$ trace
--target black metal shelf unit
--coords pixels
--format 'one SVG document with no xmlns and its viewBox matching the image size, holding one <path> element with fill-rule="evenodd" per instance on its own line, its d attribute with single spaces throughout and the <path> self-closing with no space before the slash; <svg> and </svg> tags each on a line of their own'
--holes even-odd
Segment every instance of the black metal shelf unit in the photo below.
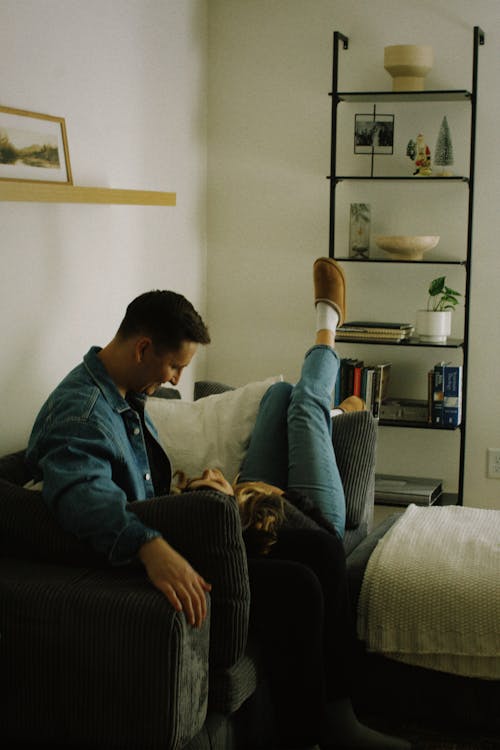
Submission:
<svg viewBox="0 0 500 750">
<path fill-rule="evenodd" d="M 479 46 L 485 44 L 485 33 L 477 25 L 473 31 L 472 90 L 431 90 L 414 92 L 358 91 L 345 92 L 338 89 L 339 50 L 349 50 L 349 38 L 338 31 L 334 32 L 333 47 L 332 88 L 330 95 L 332 100 L 330 181 L 330 209 L 329 256 L 342 262 L 383 263 L 409 263 L 405 261 L 385 259 L 361 260 L 342 257 L 335 254 L 336 191 L 343 181 L 409 181 L 426 185 L 446 181 L 450 183 L 462 182 L 468 189 L 468 209 L 466 257 L 460 260 L 418 261 L 445 265 L 463 265 L 465 269 L 465 307 L 463 340 L 448 340 L 446 347 L 462 348 L 463 364 L 462 414 L 460 429 L 460 444 L 458 492 L 449 494 L 456 504 L 463 504 L 465 448 L 466 433 L 469 336 L 469 305 L 471 282 L 471 266 L 475 165 L 477 94 Z M 344 102 L 447 102 L 452 101 L 470 103 L 470 154 L 468 175 L 448 177 L 418 178 L 410 176 L 361 176 L 337 175 L 337 145 L 338 107 Z M 380 421 L 381 425 L 402 427 L 412 429 L 433 426 L 416 423 L 394 423 Z M 387 347 L 387 342 L 344 340 L 343 344 L 370 344 Z M 420 346 L 431 347 L 436 345 L 413 341 L 396 344 L 400 346 Z"/>
</svg>

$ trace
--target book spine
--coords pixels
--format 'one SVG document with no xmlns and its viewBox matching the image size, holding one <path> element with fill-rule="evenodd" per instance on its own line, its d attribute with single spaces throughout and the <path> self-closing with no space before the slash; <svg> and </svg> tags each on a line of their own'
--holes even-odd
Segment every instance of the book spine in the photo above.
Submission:
<svg viewBox="0 0 500 750">
<path fill-rule="evenodd" d="M 454 366 L 446 365 L 444 369 L 443 384 L 443 424 L 446 426 L 457 427 L 461 422 L 462 381 L 462 366 Z"/>
<path fill-rule="evenodd" d="M 342 359 L 337 373 L 337 375 L 334 390 L 333 399 L 333 403 L 334 407 L 338 406 L 341 402 L 341 381 Z"/>
<path fill-rule="evenodd" d="M 427 406 L 428 416 L 427 420 L 430 425 L 433 421 L 433 409 L 432 411 L 433 403 L 433 396 L 434 374 L 434 369 L 428 370 L 427 379 Z"/>
<path fill-rule="evenodd" d="M 361 386 L 363 367 L 364 367 L 363 362 L 358 362 L 354 365 L 353 372 L 353 392 L 352 390 L 353 395 L 360 397 L 361 395 Z"/>
<path fill-rule="evenodd" d="M 341 361 L 340 372 L 339 395 L 339 404 L 347 397 L 347 375 L 348 365 L 349 359 L 343 357 Z"/>
<path fill-rule="evenodd" d="M 445 363 L 440 363 L 435 365 L 433 373 L 432 400 L 432 423 L 436 425 L 443 425 L 443 408 L 444 392 L 443 392 Z"/>
<path fill-rule="evenodd" d="M 373 412 L 374 390 L 375 375 L 375 371 L 373 367 L 365 367 L 366 377 L 366 382 L 364 396 L 363 396 L 368 410 Z"/>
<path fill-rule="evenodd" d="M 373 415 L 378 419 L 380 415 L 380 407 L 382 402 L 387 395 L 387 394 L 391 365 L 390 363 L 376 364 L 376 382 L 373 403 Z"/>
</svg>

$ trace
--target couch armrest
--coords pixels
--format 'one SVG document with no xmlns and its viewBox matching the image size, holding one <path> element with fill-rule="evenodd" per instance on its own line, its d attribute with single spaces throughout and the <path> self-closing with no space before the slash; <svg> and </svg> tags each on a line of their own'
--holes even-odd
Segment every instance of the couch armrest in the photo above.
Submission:
<svg viewBox="0 0 500 750">
<path fill-rule="evenodd" d="M 342 479 L 346 500 L 346 530 L 355 529 L 364 524 L 368 530 L 372 527 L 373 519 L 375 465 L 376 455 L 377 433 L 377 423 L 370 411 L 362 411 L 346 413 L 335 417 L 332 421 L 332 439 L 339 470 Z"/>
<path fill-rule="evenodd" d="M 130 509 L 150 527 L 158 529 L 169 542 L 212 584 L 211 647 L 211 667 L 224 669 L 232 665 L 242 656 L 246 644 L 250 597 L 246 556 L 237 506 L 232 498 L 214 491 L 199 491 L 182 495 L 164 497 L 130 504 Z M 0 478 L 0 546 L 3 556 L 72 566 L 109 567 L 108 561 L 83 542 L 59 526 L 44 503 L 40 492 L 27 490 Z"/>
<path fill-rule="evenodd" d="M 4 688 L 0 710 L 1 735 L 6 747 L 100 747 L 181 749 L 201 728 L 206 718 L 209 680 L 210 617 L 199 630 L 188 625 L 183 615 L 176 612 L 165 597 L 150 584 L 140 568 L 134 566 L 89 568 L 2 557 L 0 561 L 0 613 L 2 684 Z"/>
<path fill-rule="evenodd" d="M 198 491 L 175 496 L 168 496 L 148 501 L 133 503 L 129 506 L 145 524 L 160 531 L 163 535 L 180 553 L 184 555 L 201 575 L 212 584 L 211 599 L 211 629 L 210 662 L 211 670 L 223 670 L 232 666 L 244 654 L 247 638 L 250 596 L 247 561 L 238 508 L 233 498 L 215 491 Z"/>
</svg>

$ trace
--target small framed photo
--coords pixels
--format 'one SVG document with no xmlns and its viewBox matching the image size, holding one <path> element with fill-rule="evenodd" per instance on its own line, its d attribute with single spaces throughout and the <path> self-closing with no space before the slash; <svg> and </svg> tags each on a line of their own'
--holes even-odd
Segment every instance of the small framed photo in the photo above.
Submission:
<svg viewBox="0 0 500 750">
<path fill-rule="evenodd" d="M 4 107 L 0 107 L 0 180 L 15 180 L 65 183 L 71 185 L 72 179 L 65 123 L 63 118 Z"/>
<path fill-rule="evenodd" d="M 393 154 L 394 140 L 394 114 L 355 114 L 354 142 L 354 154 Z"/>
</svg>

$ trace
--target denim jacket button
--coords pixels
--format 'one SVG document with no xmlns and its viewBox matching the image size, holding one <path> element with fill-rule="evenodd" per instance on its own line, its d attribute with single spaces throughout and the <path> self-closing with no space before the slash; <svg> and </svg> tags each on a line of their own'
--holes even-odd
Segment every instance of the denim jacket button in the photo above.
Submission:
<svg viewBox="0 0 500 750">
<path fill-rule="evenodd" d="M 136 428 L 134 428 L 133 433 L 134 435 L 138 435 L 140 434 L 140 430 L 137 426 Z"/>
<path fill-rule="evenodd" d="M 150 473 L 146 473 L 144 476 L 144 478 L 147 482 L 148 481 L 152 478 L 151 477 Z"/>
</svg>

